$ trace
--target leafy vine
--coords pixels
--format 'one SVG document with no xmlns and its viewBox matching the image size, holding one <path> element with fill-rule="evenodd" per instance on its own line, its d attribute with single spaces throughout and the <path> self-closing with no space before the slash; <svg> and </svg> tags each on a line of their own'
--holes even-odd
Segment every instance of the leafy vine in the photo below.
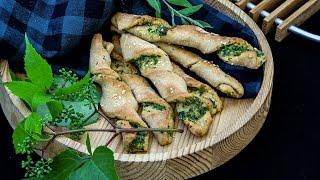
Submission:
<svg viewBox="0 0 320 180">
<path fill-rule="evenodd" d="M 99 146 L 92 153 L 90 140 L 87 133 L 86 143 L 88 154 L 83 154 L 71 149 L 67 149 L 51 159 L 42 157 L 40 160 L 34 160 L 32 155 L 34 150 L 38 150 L 42 152 L 42 156 L 49 146 L 58 136 L 69 135 L 72 139 L 79 140 L 84 132 L 113 132 L 114 134 L 107 143 L 107 146 L 115 137 L 123 132 L 152 132 L 157 131 L 166 132 L 182 132 L 182 129 L 139 128 L 120 128 L 116 126 L 110 118 L 108 118 L 99 105 L 100 97 L 90 73 L 88 73 L 81 79 L 71 71 L 64 69 L 60 69 L 60 75 L 54 75 L 51 66 L 34 50 L 26 35 L 26 49 L 24 61 L 27 80 L 14 80 L 4 84 L 10 91 L 24 101 L 32 112 L 26 118 L 22 119 L 13 132 L 13 142 L 16 153 L 26 155 L 26 159 L 21 162 L 21 167 L 25 169 L 25 178 L 32 178 L 59 179 L 96 179 L 96 177 L 100 177 L 104 179 L 118 179 L 112 150 L 105 146 Z M 100 116 L 112 125 L 113 129 L 93 129 L 85 128 L 85 126 L 96 122 L 99 116 Z M 57 131 L 55 127 L 61 127 L 68 130 L 61 130 Z"/>
</svg>

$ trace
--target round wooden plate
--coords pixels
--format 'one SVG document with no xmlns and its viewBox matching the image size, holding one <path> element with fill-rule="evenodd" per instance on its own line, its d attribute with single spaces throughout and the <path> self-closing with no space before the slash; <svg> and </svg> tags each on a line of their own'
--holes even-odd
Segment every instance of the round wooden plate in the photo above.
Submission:
<svg viewBox="0 0 320 180">
<path fill-rule="evenodd" d="M 156 141 L 152 142 L 148 154 L 126 154 L 123 149 L 120 137 L 114 140 L 109 146 L 115 153 L 116 164 L 118 172 L 122 179 L 183 179 L 192 177 L 209 171 L 219 166 L 229 160 L 241 151 L 254 137 L 260 129 L 266 118 L 269 109 L 271 97 L 274 66 L 271 51 L 266 39 L 257 25 L 240 9 L 228 1 L 224 0 L 204 0 L 210 5 L 251 28 L 257 37 L 261 48 L 266 55 L 267 60 L 264 66 L 264 77 L 262 86 L 256 98 L 239 100 L 224 98 L 224 110 L 214 117 L 214 121 L 208 135 L 202 138 L 198 138 L 192 135 L 186 129 L 183 134 L 176 133 L 173 144 L 164 147 L 160 146 Z M 5 115 L 13 128 L 19 121 L 30 113 L 25 104 L 5 88 L 2 84 L 0 87 L 0 101 Z M 54 155 L 67 147 L 86 153 L 86 148 L 83 141 L 77 142 L 63 136 L 55 139 L 46 152 L 46 156 L 50 156 Z M 106 144 L 112 134 L 110 133 L 94 133 L 89 133 L 93 147 Z M 0 78 L 2 82 L 6 82 L 11 81 L 8 62 L 3 60 L 0 63 Z M 110 126 L 106 121 L 100 119 L 97 123 L 90 125 L 90 127 L 101 128 L 106 128 Z M 181 121 L 178 126 L 183 127 Z"/>
</svg>

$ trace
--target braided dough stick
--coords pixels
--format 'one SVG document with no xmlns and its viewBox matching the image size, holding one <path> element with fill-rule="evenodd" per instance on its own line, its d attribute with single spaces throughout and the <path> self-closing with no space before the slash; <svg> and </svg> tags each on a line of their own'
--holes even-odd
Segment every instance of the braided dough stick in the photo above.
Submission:
<svg viewBox="0 0 320 180">
<path fill-rule="evenodd" d="M 138 70 L 131 64 L 124 61 L 122 55 L 120 43 L 120 36 L 115 34 L 112 38 L 112 42 L 115 47 L 111 54 L 112 58 L 116 59 L 118 61 L 112 61 L 111 68 L 116 71 L 127 84 L 131 89 L 137 101 L 142 104 L 141 112 L 141 116 L 144 121 L 152 128 L 174 128 L 174 114 L 171 106 L 155 92 L 147 81 L 141 76 L 139 74 Z M 160 145 L 167 145 L 171 143 L 173 139 L 172 133 L 164 132 L 154 132 L 155 137 Z M 154 106 L 159 108 L 154 108 Z"/>
<path fill-rule="evenodd" d="M 141 74 L 151 80 L 159 92 L 161 96 L 169 102 L 177 102 L 176 110 L 178 114 L 179 119 L 183 121 L 185 125 L 187 125 L 191 133 L 197 136 L 204 136 L 208 132 L 212 119 L 209 109 L 211 108 L 212 104 L 209 100 L 192 95 L 188 91 L 186 83 L 182 77 L 173 72 L 173 68 L 169 58 L 168 58 L 167 54 L 156 46 L 135 36 L 128 34 L 121 34 L 120 42 L 122 53 L 125 61 L 133 61 L 139 68 Z M 156 57 L 156 59 L 147 59 L 151 57 L 149 56 Z"/>
<path fill-rule="evenodd" d="M 167 54 L 156 46 L 150 43 L 132 35 L 128 34 L 123 34 L 120 39 L 121 48 L 124 60 L 128 62 L 133 61 L 141 61 L 139 70 L 141 73 L 141 75 L 149 79 L 154 85 L 157 89 L 163 99 L 164 98 L 167 102 L 175 102 L 179 100 L 183 100 L 187 97 L 189 97 L 189 95 L 185 81 L 179 76 L 172 71 L 173 70 L 172 65 L 169 58 Z"/>
<path fill-rule="evenodd" d="M 193 78 L 186 74 L 185 73 L 182 69 L 175 64 L 173 64 L 173 68 L 175 73 L 176 73 L 180 76 L 183 77 L 187 84 L 189 93 L 201 99 L 202 102 L 205 102 L 206 105 L 204 107 L 208 108 L 212 118 L 217 112 L 220 112 L 222 109 L 222 102 L 215 91 L 209 86 Z M 191 121 L 187 121 L 187 124 L 191 125 L 192 131 L 198 135 L 198 136 L 202 136 L 206 134 L 209 128 L 212 123 L 213 119 L 211 118 L 201 118 L 198 123 L 194 124 L 195 123 Z M 178 117 L 180 112 L 183 110 L 183 103 L 179 102 L 176 105 L 176 109 L 178 113 Z M 203 116 L 207 117 L 208 115 Z"/>
<path fill-rule="evenodd" d="M 246 41 L 240 38 L 234 37 L 227 37 L 205 31 L 199 27 L 191 25 L 177 25 L 173 27 L 168 24 L 167 22 L 160 18 L 156 18 L 146 15 L 135 15 L 117 12 L 111 19 L 112 25 L 111 31 L 112 30 L 118 33 L 128 32 L 150 42 L 163 42 L 195 48 L 206 54 L 218 51 L 218 56 L 227 63 L 255 69 L 259 68 L 265 61 L 265 57 L 262 52 L 253 47 Z"/>
<path fill-rule="evenodd" d="M 131 89 L 137 101 L 142 104 L 141 112 L 141 116 L 144 121 L 152 128 L 173 128 L 174 124 L 173 115 L 174 117 L 173 111 L 170 105 L 156 93 L 145 79 L 139 75 L 137 71 L 133 65 L 129 63 L 122 61 L 112 61 L 111 68 L 116 71 L 120 75 L 122 79 Z M 160 145 L 167 145 L 171 143 L 173 138 L 172 133 L 164 132 L 153 132 Z"/>
<path fill-rule="evenodd" d="M 218 66 L 207 61 L 203 59 L 199 56 L 178 46 L 166 44 L 167 43 L 154 43 L 157 45 L 169 55 L 171 59 L 184 67 L 189 69 L 208 82 L 208 83 L 222 92 L 232 97 L 237 98 L 242 97 L 244 93 L 244 89 L 242 85 L 237 80 L 223 72 Z"/>
<path fill-rule="evenodd" d="M 175 73 L 182 77 L 186 81 L 188 88 L 189 93 L 205 99 L 208 99 L 210 104 L 209 109 L 212 116 L 221 111 L 222 109 L 222 102 L 218 95 L 217 94 L 214 89 L 213 89 L 209 86 L 208 85 L 201 82 L 186 74 L 178 65 L 174 64 L 173 63 L 173 68 Z"/>
<path fill-rule="evenodd" d="M 110 54 L 114 46 L 110 43 L 107 43 L 103 41 L 101 34 L 97 34 L 93 36 L 90 53 L 90 69 L 91 73 L 95 75 L 95 81 L 101 86 L 102 90 L 102 95 L 100 104 L 102 108 L 105 112 L 108 117 L 112 118 L 117 119 L 116 123 L 120 128 L 123 127 L 137 128 L 140 127 L 148 127 L 144 121 L 140 117 L 137 112 L 138 108 L 138 104 L 133 95 L 130 89 L 127 84 L 119 80 L 119 75 L 114 71 L 110 67 L 111 61 Z M 123 133 L 124 146 L 127 152 L 133 153 L 140 152 L 145 152 L 148 150 L 149 142 L 149 133 L 143 132 L 137 133 Z M 140 143 L 137 143 L 139 138 Z"/>
</svg>

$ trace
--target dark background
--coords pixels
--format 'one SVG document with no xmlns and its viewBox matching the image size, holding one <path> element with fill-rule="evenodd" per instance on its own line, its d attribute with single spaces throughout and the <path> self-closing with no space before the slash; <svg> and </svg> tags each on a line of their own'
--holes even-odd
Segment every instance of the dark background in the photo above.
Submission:
<svg viewBox="0 0 320 180">
<path fill-rule="evenodd" d="M 275 65 L 275 72 L 272 102 L 268 117 L 263 127 L 256 137 L 243 151 L 230 161 L 218 168 L 195 179 L 201 179 L 208 178 L 212 179 L 241 180 L 288 179 L 293 180 L 297 179 L 310 180 L 316 180 L 320 179 L 320 167 L 319 163 L 320 159 L 320 114 L 320 78 L 320 44 L 308 41 L 293 35 L 290 36 L 280 43 L 274 41 L 274 32 L 267 36 L 273 52 L 273 56 Z M 18 179 L 23 177 L 23 173 L 20 167 L 20 163 L 21 157 L 15 155 L 12 144 L 11 134 L 12 130 L 0 109 L 0 165 L 1 179 Z M 320 12 L 319 12 L 306 22 L 302 27 L 320 35 Z"/>
</svg>

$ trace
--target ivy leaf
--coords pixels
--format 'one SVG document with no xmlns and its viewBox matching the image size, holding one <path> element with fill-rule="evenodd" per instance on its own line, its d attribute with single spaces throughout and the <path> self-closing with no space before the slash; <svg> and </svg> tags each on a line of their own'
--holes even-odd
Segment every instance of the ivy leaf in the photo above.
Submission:
<svg viewBox="0 0 320 180">
<path fill-rule="evenodd" d="M 23 81 L 13 81 L 11 82 L 5 83 L 5 86 L 15 95 L 27 102 L 30 107 L 32 107 L 32 99 L 34 95 L 34 94 L 39 93 L 43 92 L 42 91 L 40 88 L 33 84 L 29 82 Z"/>
<path fill-rule="evenodd" d="M 55 117 L 59 116 L 63 109 L 63 104 L 59 101 L 51 101 L 47 103 L 47 106 L 49 110 L 51 115 L 53 116 L 51 117 Z"/>
<path fill-rule="evenodd" d="M 42 120 L 39 114 L 38 114 L 34 112 L 32 112 L 24 121 L 24 128 L 26 131 L 27 132 L 32 135 L 35 134 L 41 135 L 42 133 Z"/>
<path fill-rule="evenodd" d="M 15 150 L 17 154 L 21 151 L 18 149 L 22 148 L 20 147 L 23 143 L 24 140 L 28 137 L 29 137 L 29 136 L 28 132 L 24 129 L 24 121 L 23 121 L 19 123 L 14 130 L 12 137 Z"/>
<path fill-rule="evenodd" d="M 33 83 L 43 90 L 46 90 L 50 88 L 52 84 L 53 80 L 53 75 L 51 67 L 41 55 L 37 53 L 37 52 L 33 47 L 26 36 L 25 35 L 26 46 L 26 50 L 24 59 L 25 61 L 25 68 L 28 79 Z"/>
<path fill-rule="evenodd" d="M 87 149 L 90 155 L 92 155 L 92 152 L 90 139 L 89 134 L 87 134 L 86 143 Z"/>
<path fill-rule="evenodd" d="M 74 172 L 71 174 L 70 179 L 73 180 L 94 180 L 99 179 L 114 180 L 118 180 L 119 178 L 116 171 L 115 166 L 113 153 L 110 149 L 106 147 L 100 146 L 94 152 L 91 159 L 90 159 Z"/>
<path fill-rule="evenodd" d="M 32 112 L 28 117 L 24 119 L 23 123 L 23 127 L 24 129 L 33 140 L 37 142 L 42 141 L 46 141 L 50 140 L 50 137 L 48 136 L 44 136 L 42 133 L 43 125 L 43 121 L 41 117 L 38 113 Z"/>
<path fill-rule="evenodd" d="M 212 26 L 208 23 L 204 21 L 200 20 L 196 20 L 196 23 L 197 21 L 200 25 L 201 23 L 202 28 L 212 28 Z"/>
<path fill-rule="evenodd" d="M 187 0 L 168 0 L 169 3 L 179 6 L 188 7 L 192 7 L 192 4 Z"/>
<path fill-rule="evenodd" d="M 63 179 L 69 179 L 70 174 L 85 163 L 86 161 L 86 159 L 85 159 L 79 155 L 76 151 L 72 150 L 67 150 L 60 153 L 60 154 L 53 158 L 52 169 L 48 175 L 43 178 L 44 179 L 60 180 Z"/>
<path fill-rule="evenodd" d="M 47 141 L 51 138 L 50 137 L 46 137 L 42 135 L 42 120 L 39 114 L 32 112 L 29 116 L 24 119 L 18 124 L 14 130 L 12 137 L 16 153 L 22 152 L 19 150 L 24 147 L 20 147 L 23 146 L 25 146 L 24 141 L 25 139 L 30 137 L 32 142 Z"/>
<path fill-rule="evenodd" d="M 57 101 L 55 100 L 49 96 L 45 94 L 40 93 L 36 93 L 36 95 L 35 93 L 32 99 L 32 107 L 31 105 L 32 111 L 36 111 L 38 106 L 49 103 L 50 102 Z"/>
<path fill-rule="evenodd" d="M 90 72 L 88 72 L 85 76 L 84 78 L 69 86 L 64 88 L 59 88 L 54 91 L 54 94 L 57 96 L 66 95 L 74 93 L 81 90 L 84 86 L 90 82 Z"/>
<path fill-rule="evenodd" d="M 115 166 L 113 152 L 106 147 L 100 146 L 94 151 L 92 156 L 80 156 L 76 151 L 72 150 L 67 150 L 61 153 L 53 159 L 52 167 L 52 171 L 48 175 L 44 177 L 44 179 L 61 180 L 59 179 L 82 180 L 94 180 L 99 179 L 118 180 L 119 178 L 116 171 Z"/>
<path fill-rule="evenodd" d="M 81 101 L 82 102 L 74 101 L 62 101 L 63 105 L 66 107 L 73 106 L 76 112 L 82 112 L 80 113 L 84 114 L 83 120 L 89 118 L 85 123 L 84 121 L 84 125 L 86 125 L 91 124 L 96 122 L 100 114 L 96 113 L 92 116 L 91 115 L 95 112 L 95 110 L 92 104 L 89 105 L 85 103 L 87 102 Z M 90 119 L 89 116 L 91 116 Z"/>
<path fill-rule="evenodd" d="M 183 14 L 184 16 L 188 16 L 193 14 L 201 9 L 203 6 L 202 4 L 198 5 L 185 8 L 181 10 L 179 10 L 179 13 Z"/>
<path fill-rule="evenodd" d="M 156 13 L 156 17 L 161 17 L 161 5 L 160 0 L 147 0 L 148 4 L 154 9 L 155 9 Z"/>
</svg>

